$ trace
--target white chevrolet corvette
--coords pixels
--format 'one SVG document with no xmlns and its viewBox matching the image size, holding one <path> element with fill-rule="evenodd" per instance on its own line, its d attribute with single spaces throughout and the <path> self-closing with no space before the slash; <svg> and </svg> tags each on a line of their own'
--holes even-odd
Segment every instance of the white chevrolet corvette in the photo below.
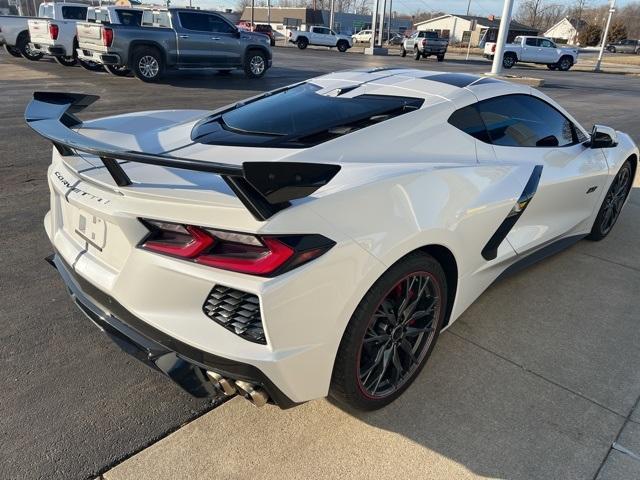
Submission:
<svg viewBox="0 0 640 480">
<path fill-rule="evenodd" d="M 357 409 L 374 409 L 389 404 L 410 385 L 428 359 L 441 330 L 451 324 L 494 280 L 584 237 L 597 241 L 608 235 L 630 193 L 640 152 L 628 135 L 600 125 L 588 132 L 557 103 L 533 88 L 467 74 L 395 69 L 338 72 L 270 92 L 214 111 L 155 111 L 129 114 L 82 122 L 74 114 L 98 99 L 91 95 L 37 92 L 25 112 L 28 125 L 55 145 L 48 175 L 52 203 L 44 225 L 56 253 L 51 258 L 78 306 L 122 347 L 162 371 L 196 396 L 240 393 L 258 406 L 270 401 L 284 408 L 328 395 Z"/>
</svg>

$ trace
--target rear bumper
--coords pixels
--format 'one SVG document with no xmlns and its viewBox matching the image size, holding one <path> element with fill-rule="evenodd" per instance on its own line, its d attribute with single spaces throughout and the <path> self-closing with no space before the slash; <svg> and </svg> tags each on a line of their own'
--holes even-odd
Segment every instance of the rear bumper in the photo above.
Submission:
<svg viewBox="0 0 640 480">
<path fill-rule="evenodd" d="M 51 45 L 44 45 L 36 43 L 32 44 L 34 50 L 38 52 L 46 55 L 57 56 L 71 56 L 67 53 L 65 48 L 61 46 Z"/>
<path fill-rule="evenodd" d="M 76 50 L 78 58 L 84 61 L 89 61 L 100 64 L 107 65 L 123 65 L 121 57 L 117 54 L 108 53 L 104 53 L 93 51 L 86 49 L 78 48 Z"/>
<path fill-rule="evenodd" d="M 205 371 L 214 371 L 225 377 L 237 380 L 243 380 L 260 386 L 268 393 L 271 400 L 283 409 L 290 408 L 298 404 L 290 399 L 275 386 L 264 373 L 254 366 L 223 358 L 198 349 L 154 328 L 131 313 L 113 298 L 76 274 L 60 255 L 54 254 L 46 259 L 57 270 L 65 284 L 72 299 L 84 314 L 118 345 L 124 351 L 151 367 L 163 373 L 189 393 L 197 397 L 212 397 L 220 394 L 207 378 Z"/>
</svg>

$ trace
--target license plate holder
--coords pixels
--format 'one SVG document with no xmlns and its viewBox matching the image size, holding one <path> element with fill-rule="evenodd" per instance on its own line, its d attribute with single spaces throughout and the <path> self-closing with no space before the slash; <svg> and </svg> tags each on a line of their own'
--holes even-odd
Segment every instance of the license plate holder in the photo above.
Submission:
<svg viewBox="0 0 640 480">
<path fill-rule="evenodd" d="M 102 218 L 87 212 L 78 209 L 75 222 L 75 233 L 87 242 L 100 251 L 102 251 L 106 245 L 106 223 Z"/>
</svg>

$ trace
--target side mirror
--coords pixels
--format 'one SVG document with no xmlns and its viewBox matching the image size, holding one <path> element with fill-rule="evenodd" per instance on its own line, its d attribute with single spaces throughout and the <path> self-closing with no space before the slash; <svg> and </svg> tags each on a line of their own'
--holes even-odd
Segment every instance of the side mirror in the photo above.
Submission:
<svg viewBox="0 0 640 480">
<path fill-rule="evenodd" d="M 590 148 L 610 148 L 615 147 L 618 143 L 617 134 L 616 130 L 610 127 L 598 124 L 594 125 L 592 130 L 590 144 Z"/>
</svg>

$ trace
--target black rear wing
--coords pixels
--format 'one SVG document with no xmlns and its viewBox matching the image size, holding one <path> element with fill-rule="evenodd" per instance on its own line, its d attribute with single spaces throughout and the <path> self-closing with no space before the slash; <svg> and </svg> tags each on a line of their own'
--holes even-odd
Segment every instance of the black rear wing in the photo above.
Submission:
<svg viewBox="0 0 640 480">
<path fill-rule="evenodd" d="M 255 218 L 261 221 L 290 206 L 290 201 L 308 196 L 329 182 L 340 170 L 340 165 L 297 162 L 245 162 L 239 165 L 176 157 L 128 150 L 84 136 L 71 128 L 82 126 L 82 122 L 74 114 L 84 109 L 100 98 L 98 96 L 72 93 L 46 92 L 34 92 L 33 99 L 26 108 L 25 119 L 28 125 L 39 134 L 51 141 L 61 156 L 73 155 L 75 151 L 85 152 L 99 157 L 117 185 L 121 187 L 131 186 L 132 182 L 118 160 L 217 174 L 221 176 Z"/>
</svg>

